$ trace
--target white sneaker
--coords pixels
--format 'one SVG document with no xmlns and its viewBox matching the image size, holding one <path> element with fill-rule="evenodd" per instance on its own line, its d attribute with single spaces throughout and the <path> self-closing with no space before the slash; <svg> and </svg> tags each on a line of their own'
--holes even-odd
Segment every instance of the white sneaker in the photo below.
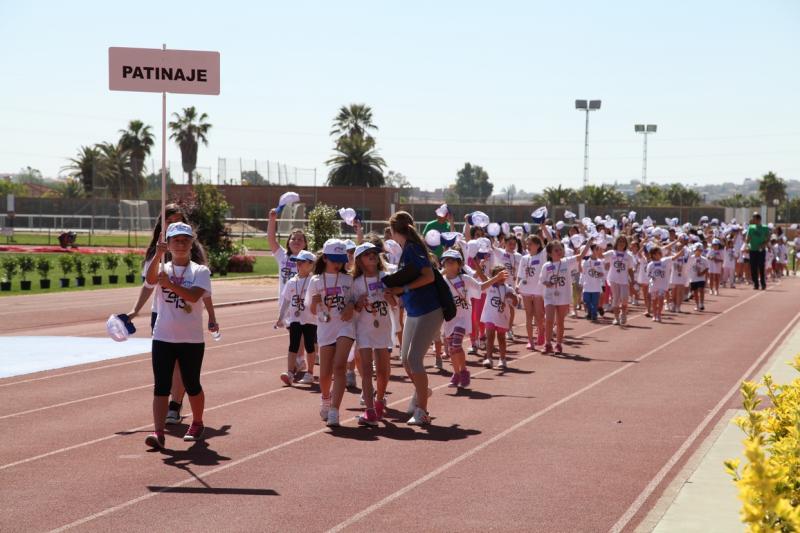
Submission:
<svg viewBox="0 0 800 533">
<path fill-rule="evenodd" d="M 299 372 L 306 372 L 307 370 L 307 364 L 304 356 L 298 356 L 296 359 L 296 370 Z"/>
<path fill-rule="evenodd" d="M 287 371 L 287 372 L 282 373 L 280 376 L 281 381 L 287 386 L 291 386 L 294 380 L 294 374 Z"/>
<path fill-rule="evenodd" d="M 570 314 L 569 313 L 570 318 L 577 318 L 578 316 L 577 312 L 573 310 Z"/>
<path fill-rule="evenodd" d="M 320 405 L 320 416 L 323 421 L 327 421 L 330 409 L 331 409 L 331 398 L 326 398 L 322 397 Z"/>
<path fill-rule="evenodd" d="M 179 424 L 181 421 L 181 417 L 179 411 L 175 410 L 169 410 L 166 416 L 165 423 L 168 424 Z"/>
<path fill-rule="evenodd" d="M 352 388 L 356 387 L 356 376 L 355 371 L 349 369 L 346 373 L 346 387 L 348 388 Z"/>
<path fill-rule="evenodd" d="M 412 415 L 416 412 L 417 408 L 417 397 L 415 392 L 412 396 L 408 406 L 407 411 L 406 409 L 407 414 Z M 429 399 L 433 393 L 432 389 L 428 388 L 427 392 Z"/>
<path fill-rule="evenodd" d="M 420 408 L 416 408 L 412 417 L 408 420 L 407 424 L 410 425 L 419 425 L 417 426 L 429 425 L 431 421 L 429 415 L 425 411 Z"/>
<path fill-rule="evenodd" d="M 487 358 L 485 359 L 484 359 L 483 363 L 482 363 L 485 368 L 491 368 L 492 366 L 492 360 L 488 358 Z"/>
<path fill-rule="evenodd" d="M 495 369 L 500 370 L 505 370 L 508 368 L 507 365 L 506 361 L 504 359 L 500 359 L 496 366 L 495 365 Z"/>
<path fill-rule="evenodd" d="M 612 325 L 619 325 L 620 323 L 618 319 L 616 318 L 612 321 Z"/>
<path fill-rule="evenodd" d="M 360 406 L 365 406 L 366 404 L 363 393 L 363 391 L 360 396 Z"/>
<path fill-rule="evenodd" d="M 302 378 L 299 381 L 300 384 L 313 384 L 314 382 L 314 377 L 312 373 L 306 372 Z"/>
<path fill-rule="evenodd" d="M 479 339 L 479 349 L 482 350 L 486 350 L 486 340 L 484 339 Z"/>
<path fill-rule="evenodd" d="M 510 330 L 509 329 L 506 333 L 506 337 L 507 341 L 509 341 L 513 342 L 515 339 L 513 332 Z"/>
<path fill-rule="evenodd" d="M 327 427 L 336 427 L 340 426 L 339 417 L 339 410 L 336 408 L 330 408 L 328 413 L 327 420 Z"/>
</svg>

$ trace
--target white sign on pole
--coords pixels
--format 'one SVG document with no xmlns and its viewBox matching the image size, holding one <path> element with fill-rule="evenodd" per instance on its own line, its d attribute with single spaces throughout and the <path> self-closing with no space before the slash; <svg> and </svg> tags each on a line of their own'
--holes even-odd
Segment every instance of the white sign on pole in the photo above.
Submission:
<svg viewBox="0 0 800 533">
<path fill-rule="evenodd" d="M 11 193 L 7 195 L 7 212 L 14 212 L 15 210 L 15 199 L 14 194 L 11 194 Z"/>
<path fill-rule="evenodd" d="M 109 89 L 118 91 L 157 92 L 216 95 L 220 94 L 220 52 L 113 47 L 109 47 Z"/>
</svg>

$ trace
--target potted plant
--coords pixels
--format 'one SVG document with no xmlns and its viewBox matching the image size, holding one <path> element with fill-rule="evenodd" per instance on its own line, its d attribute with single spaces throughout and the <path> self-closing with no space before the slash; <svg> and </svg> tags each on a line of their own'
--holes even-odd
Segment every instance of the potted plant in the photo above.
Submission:
<svg viewBox="0 0 800 533">
<path fill-rule="evenodd" d="M 122 260 L 127 270 L 126 271 L 125 279 L 126 283 L 134 283 L 136 276 L 136 272 L 139 261 L 138 255 L 130 253 L 123 256 Z"/>
<path fill-rule="evenodd" d="M 41 289 L 49 289 L 51 284 L 48 276 L 52 265 L 49 259 L 45 257 L 40 257 L 36 263 L 36 268 L 40 276 L 40 280 L 39 284 Z"/>
<path fill-rule="evenodd" d="M 69 287 L 71 278 L 67 277 L 72 271 L 74 267 L 74 264 L 71 256 L 67 255 L 62 255 L 58 257 L 59 266 L 63 276 L 59 279 L 61 288 L 65 288 Z"/>
<path fill-rule="evenodd" d="M 3 281 L 0 284 L 0 291 L 11 291 L 12 280 L 17 270 L 18 266 L 16 258 L 9 256 L 3 258 L 0 264 L 0 268 L 2 268 L 4 275 Z"/>
<path fill-rule="evenodd" d="M 89 258 L 87 271 L 88 270 L 92 277 L 92 285 L 102 285 L 102 276 L 98 275 L 98 271 L 102 268 L 102 262 L 100 258 L 94 255 Z"/>
<path fill-rule="evenodd" d="M 76 274 L 76 286 L 81 287 L 85 286 L 86 280 L 84 276 L 84 269 L 85 265 L 83 259 L 80 255 L 76 254 L 71 257 Z"/>
<path fill-rule="evenodd" d="M 120 257 L 114 254 L 109 254 L 104 257 L 105 266 L 109 273 L 108 279 L 111 284 L 118 284 L 118 276 L 116 272 L 120 262 Z"/>
<path fill-rule="evenodd" d="M 27 280 L 27 276 L 35 269 L 35 262 L 32 256 L 25 255 L 18 257 L 17 261 L 22 280 L 21 281 L 21 289 L 24 291 L 30 291 L 32 284 L 31 280 Z"/>
<path fill-rule="evenodd" d="M 227 276 L 228 272 L 228 265 L 232 255 L 231 251 L 223 250 L 218 250 L 211 253 L 209 257 L 210 266 L 213 273 L 217 273 L 221 276 Z"/>
</svg>

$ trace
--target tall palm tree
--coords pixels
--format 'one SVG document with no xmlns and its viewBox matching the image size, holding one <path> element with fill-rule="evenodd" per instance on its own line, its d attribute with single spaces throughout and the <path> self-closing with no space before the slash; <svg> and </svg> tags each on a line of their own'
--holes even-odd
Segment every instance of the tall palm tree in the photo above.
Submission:
<svg viewBox="0 0 800 533">
<path fill-rule="evenodd" d="M 620 206 L 624 205 L 626 200 L 625 195 L 619 192 L 615 187 L 607 185 L 588 185 L 577 191 L 578 199 L 590 205 L 609 206 Z"/>
<path fill-rule="evenodd" d="M 103 184 L 108 188 L 113 199 L 128 198 L 137 198 L 144 189 L 144 178 L 134 176 L 131 167 L 130 152 L 122 147 L 119 143 L 115 144 L 107 142 L 96 145 L 100 153 L 98 169 L 98 176 Z"/>
<path fill-rule="evenodd" d="M 565 188 L 560 185 L 556 187 L 550 187 L 543 189 L 542 196 L 546 204 L 553 206 L 573 203 L 576 199 L 576 191 L 570 188 Z"/>
<path fill-rule="evenodd" d="M 194 106 L 183 108 L 183 114 L 172 113 L 176 120 L 169 123 L 169 127 L 172 132 L 169 138 L 175 140 L 181 150 L 183 171 L 188 177 L 188 185 L 193 186 L 193 174 L 197 164 L 197 155 L 199 141 L 208 146 L 208 132 L 212 125 L 207 122 L 208 116 L 205 112 L 199 115 Z"/>
<path fill-rule="evenodd" d="M 127 130 L 120 130 L 121 137 L 119 143 L 122 147 L 130 152 L 130 159 L 131 169 L 134 175 L 138 178 L 142 176 L 145 158 L 149 155 L 154 144 L 154 136 L 149 125 L 145 125 L 141 120 L 130 120 Z"/>
<path fill-rule="evenodd" d="M 68 159 L 71 163 L 61 169 L 70 171 L 72 176 L 79 179 L 87 196 L 91 197 L 97 180 L 98 168 L 100 157 L 100 152 L 98 148 L 94 146 L 82 146 L 79 151 L 77 157 Z"/>
<path fill-rule="evenodd" d="M 367 139 L 372 139 L 367 130 L 378 130 L 378 128 L 372 121 L 372 111 L 370 107 L 364 104 L 349 104 L 351 105 L 341 107 L 338 114 L 334 119 L 333 128 L 330 135 L 338 135 L 340 139 L 346 136 L 352 136 L 357 135 Z"/>
<path fill-rule="evenodd" d="M 325 163 L 331 167 L 328 178 L 328 185 L 337 186 L 378 187 L 385 185 L 385 179 L 383 175 L 383 168 L 387 164 L 374 148 L 374 140 L 356 134 L 343 136 L 337 144 L 334 155 Z"/>
<path fill-rule="evenodd" d="M 776 200 L 783 201 L 786 196 L 786 182 L 782 179 L 778 177 L 775 173 L 770 171 L 762 177 L 762 178 L 759 182 L 759 193 L 765 203 L 772 205 L 773 201 Z"/>
</svg>

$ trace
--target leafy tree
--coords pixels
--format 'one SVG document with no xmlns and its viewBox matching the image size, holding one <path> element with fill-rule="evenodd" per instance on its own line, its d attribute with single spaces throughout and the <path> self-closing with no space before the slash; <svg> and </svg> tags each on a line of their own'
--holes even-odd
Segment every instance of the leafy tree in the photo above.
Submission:
<svg viewBox="0 0 800 533">
<path fill-rule="evenodd" d="M 561 205 L 574 203 L 578 200 L 576 191 L 570 188 L 565 188 L 560 185 L 556 187 L 549 187 L 544 189 L 541 195 L 542 203 L 549 205 Z"/>
<path fill-rule="evenodd" d="M 209 254 L 218 252 L 231 251 L 232 247 L 229 230 L 224 223 L 230 209 L 225 197 L 216 186 L 208 184 L 199 184 L 193 188 L 193 194 L 186 200 L 188 218 L 196 230 L 197 238 Z"/>
<path fill-rule="evenodd" d="M 679 183 L 673 183 L 666 188 L 665 193 L 670 204 L 674 206 L 696 206 L 700 204 L 702 200 L 701 195 L 696 191 Z"/>
<path fill-rule="evenodd" d="M 65 180 L 57 183 L 54 191 L 57 196 L 63 198 L 82 198 L 85 196 L 82 184 L 79 180 L 73 177 L 69 177 Z"/>
<path fill-rule="evenodd" d="M 669 204 L 664 188 L 657 185 L 639 185 L 635 193 L 630 196 L 629 200 L 631 204 L 641 206 L 665 206 Z"/>
<path fill-rule="evenodd" d="M 26 185 L 30 184 L 43 185 L 45 181 L 40 170 L 28 166 L 25 168 L 21 169 L 19 173 L 13 177 L 15 181 L 20 184 Z"/>
<path fill-rule="evenodd" d="M 380 187 L 385 184 L 383 169 L 387 164 L 374 148 L 375 141 L 370 137 L 365 138 L 358 134 L 342 136 L 338 141 L 334 155 L 325 163 L 331 167 L 327 181 L 330 186 Z"/>
<path fill-rule="evenodd" d="M 162 178 L 160 169 L 150 173 L 145 177 L 146 187 L 149 190 L 155 190 L 159 191 L 159 197 L 160 199 L 161 181 Z M 166 176 L 167 185 L 169 186 L 175 184 L 174 180 L 172 180 L 169 169 L 167 169 Z"/>
<path fill-rule="evenodd" d="M 268 184 L 267 180 L 257 171 L 253 170 L 254 171 L 245 171 L 241 172 L 241 180 L 248 185 L 264 185 Z"/>
<path fill-rule="evenodd" d="M 14 194 L 18 195 L 24 193 L 24 185 L 10 181 L 12 180 L 7 178 L 5 179 L 0 179 L 0 196 L 4 196 L 10 194 Z"/>
<path fill-rule="evenodd" d="M 589 205 L 598 206 L 620 206 L 625 205 L 626 201 L 625 195 L 617 190 L 614 186 L 608 185 L 588 185 L 577 191 L 576 195 L 578 200 Z"/>
<path fill-rule="evenodd" d="M 169 138 L 176 141 L 181 151 L 183 172 L 188 176 L 188 185 L 193 186 L 193 173 L 197 165 L 198 144 L 201 142 L 208 146 L 208 132 L 212 125 L 207 122 L 208 117 L 206 113 L 198 114 L 194 106 L 183 108 L 183 114 L 173 113 L 175 120 L 169 123 L 169 127 L 172 132 Z"/>
<path fill-rule="evenodd" d="M 493 185 L 489 180 L 489 174 L 480 166 L 466 162 L 463 168 L 457 172 L 457 178 L 454 189 L 462 202 L 466 199 L 474 199 L 484 203 L 491 194 L 493 189 Z"/>
<path fill-rule="evenodd" d="M 756 207 L 761 205 L 761 199 L 757 196 L 754 195 L 746 196 L 740 193 L 737 193 L 729 197 L 724 198 L 716 202 L 719 205 L 725 207 Z"/>
<path fill-rule="evenodd" d="M 123 148 L 129 151 L 130 155 L 130 164 L 133 175 L 138 179 L 142 176 L 145 158 L 149 155 L 154 144 L 154 136 L 151 131 L 151 127 L 138 120 L 130 120 L 127 130 L 120 130 L 121 137 L 119 143 Z"/>
<path fill-rule="evenodd" d="M 62 168 L 72 172 L 72 176 L 77 178 L 81 181 L 85 193 L 90 197 L 93 195 L 95 182 L 97 177 L 100 157 L 100 150 L 95 146 L 82 146 L 79 151 L 77 157 L 69 159 L 70 164 Z"/>
<path fill-rule="evenodd" d="M 373 137 L 367 132 L 370 130 L 378 130 L 378 127 L 373 123 L 372 112 L 371 108 L 364 104 L 351 104 L 347 106 L 342 106 L 334 120 L 330 136 L 338 136 L 338 138 L 359 136 L 369 140 Z"/>
<path fill-rule="evenodd" d="M 390 169 L 385 176 L 385 182 L 386 186 L 391 187 L 399 188 L 403 189 L 412 187 L 412 185 L 406 176 L 399 172 L 394 171 Z"/>
<path fill-rule="evenodd" d="M 308 224 L 309 250 L 320 250 L 327 239 L 338 237 L 340 233 L 340 225 L 337 219 L 338 213 L 336 209 L 325 204 L 317 204 L 308 214 Z"/>
<path fill-rule="evenodd" d="M 761 178 L 758 185 L 759 195 L 766 204 L 772 205 L 774 200 L 777 200 L 782 203 L 786 197 L 786 183 L 783 179 L 778 177 L 774 172 L 770 171 Z"/>
<path fill-rule="evenodd" d="M 122 147 L 119 143 L 115 144 L 106 142 L 98 145 L 99 153 L 97 177 L 108 189 L 113 199 L 128 198 L 138 198 L 145 188 L 144 179 L 133 174 L 130 159 L 130 152 Z"/>
</svg>

